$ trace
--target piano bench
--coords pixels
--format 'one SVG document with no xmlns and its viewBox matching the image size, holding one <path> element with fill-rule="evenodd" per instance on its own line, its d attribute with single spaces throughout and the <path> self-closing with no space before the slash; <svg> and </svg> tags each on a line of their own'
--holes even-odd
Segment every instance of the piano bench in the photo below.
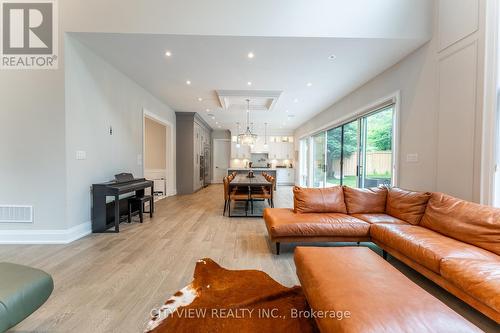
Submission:
<svg viewBox="0 0 500 333">
<path fill-rule="evenodd" d="M 131 218 L 133 205 L 135 203 L 139 203 L 139 211 L 140 223 L 143 223 L 143 213 L 149 213 L 151 219 L 153 216 L 153 196 L 149 195 L 145 195 L 143 196 L 136 196 L 128 198 L 128 220 L 129 224 L 132 220 Z M 149 212 L 144 211 L 144 206 L 146 202 L 149 202 Z"/>
</svg>

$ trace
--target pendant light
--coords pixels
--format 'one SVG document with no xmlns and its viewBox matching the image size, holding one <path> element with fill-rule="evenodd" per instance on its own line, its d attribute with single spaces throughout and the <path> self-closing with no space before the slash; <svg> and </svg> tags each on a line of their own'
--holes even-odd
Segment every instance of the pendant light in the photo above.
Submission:
<svg viewBox="0 0 500 333">
<path fill-rule="evenodd" d="M 241 144 L 250 145 L 254 145 L 256 141 L 257 137 L 257 135 L 253 133 L 250 129 L 250 123 L 249 119 L 250 109 L 250 100 L 246 98 L 247 104 L 247 109 L 246 113 L 247 117 L 247 124 L 245 133 L 239 134 L 238 137 Z"/>
</svg>

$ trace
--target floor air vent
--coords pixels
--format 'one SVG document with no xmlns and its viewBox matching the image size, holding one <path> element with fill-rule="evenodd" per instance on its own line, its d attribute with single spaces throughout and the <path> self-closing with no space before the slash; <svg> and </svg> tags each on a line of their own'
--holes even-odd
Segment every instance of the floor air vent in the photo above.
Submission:
<svg viewBox="0 0 500 333">
<path fill-rule="evenodd" d="M 0 205 L 0 222 L 23 223 L 29 223 L 33 222 L 33 206 L 13 205 Z"/>
</svg>

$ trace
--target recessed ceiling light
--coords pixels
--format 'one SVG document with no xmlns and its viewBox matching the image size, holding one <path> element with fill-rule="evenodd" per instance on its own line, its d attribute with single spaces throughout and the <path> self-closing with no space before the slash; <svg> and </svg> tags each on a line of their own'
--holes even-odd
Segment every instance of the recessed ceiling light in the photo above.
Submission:
<svg viewBox="0 0 500 333">
<path fill-rule="evenodd" d="M 311 87 L 312 85 L 311 81 L 310 83 L 309 81 L 307 84 L 307 87 Z"/>
<path fill-rule="evenodd" d="M 290 110 L 286 110 L 286 113 L 290 112 L 288 111 Z"/>
<path fill-rule="evenodd" d="M 252 84 L 251 80 L 250 82 L 249 80 L 247 83 L 248 86 L 251 86 Z"/>
<path fill-rule="evenodd" d="M 201 102 L 203 99 L 200 97 L 198 97 L 198 101 Z"/>
<path fill-rule="evenodd" d="M 254 58 L 254 56 L 255 56 L 253 52 L 249 52 L 247 56 L 249 56 L 247 57 L 251 59 Z"/>
<path fill-rule="evenodd" d="M 336 59 L 336 55 L 334 54 L 331 55 L 327 58 L 330 60 L 335 60 Z"/>
<path fill-rule="evenodd" d="M 171 51 L 166 51 L 165 54 L 165 56 L 170 57 L 171 57 L 172 54 Z"/>
<path fill-rule="evenodd" d="M 208 108 L 207 107 L 206 112 L 210 112 L 210 109 Z"/>
<path fill-rule="evenodd" d="M 187 85 L 191 85 L 191 81 L 189 80 L 187 80 L 186 83 Z"/>
<path fill-rule="evenodd" d="M 292 101 L 295 103 L 298 103 L 299 99 L 298 101 L 298 98 L 296 98 Z"/>
</svg>

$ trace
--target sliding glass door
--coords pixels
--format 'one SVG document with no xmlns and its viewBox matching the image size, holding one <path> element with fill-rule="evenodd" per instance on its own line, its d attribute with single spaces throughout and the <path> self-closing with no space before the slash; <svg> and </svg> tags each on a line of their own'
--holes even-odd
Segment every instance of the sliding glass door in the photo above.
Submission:
<svg viewBox="0 0 500 333">
<path fill-rule="evenodd" d="M 361 148 L 362 155 L 360 178 L 359 180 L 361 187 L 375 187 L 379 185 L 392 185 L 393 169 L 393 106 L 391 106 L 361 118 L 362 130 L 362 140 L 363 144 Z"/>
<path fill-rule="evenodd" d="M 394 118 L 394 105 L 384 108 L 360 117 L 334 128 L 319 133 L 301 140 L 300 148 L 301 154 L 301 186 L 328 187 L 339 185 L 346 185 L 352 187 L 373 187 L 383 184 L 392 186 L 394 170 L 393 154 Z"/>
<path fill-rule="evenodd" d="M 341 184 L 342 170 L 342 127 L 337 127 L 327 131 L 327 148 L 326 171 L 326 183 L 325 187 L 329 187 Z"/>
<path fill-rule="evenodd" d="M 358 179 L 359 151 L 359 120 L 355 120 L 342 126 L 343 130 L 343 145 L 342 152 L 343 160 L 342 185 L 353 187 L 358 187 L 359 184 Z"/>
<path fill-rule="evenodd" d="M 313 180 L 312 187 L 325 187 L 326 156 L 326 132 L 322 132 L 312 137 L 312 145 L 313 167 Z"/>
<path fill-rule="evenodd" d="M 309 182 L 309 153 L 310 155 L 309 148 L 309 138 L 305 138 L 300 140 L 300 148 L 299 152 L 300 166 L 300 186 L 305 187 L 307 187 Z"/>
</svg>

